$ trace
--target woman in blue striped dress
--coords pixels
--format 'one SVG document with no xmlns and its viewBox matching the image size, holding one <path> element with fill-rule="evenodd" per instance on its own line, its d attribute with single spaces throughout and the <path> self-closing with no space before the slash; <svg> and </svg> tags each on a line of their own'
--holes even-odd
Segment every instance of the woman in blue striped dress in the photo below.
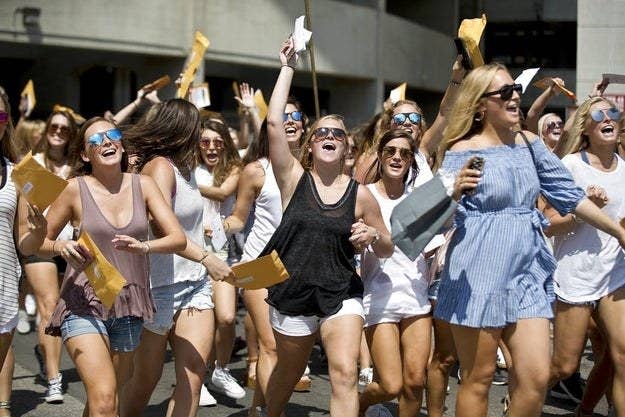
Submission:
<svg viewBox="0 0 625 417">
<path fill-rule="evenodd" d="M 514 83 L 506 68 L 498 64 L 490 64 L 473 70 L 464 80 L 439 152 L 439 157 L 443 157 L 442 170 L 456 174 L 472 158 L 479 156 L 485 160 L 476 192 L 461 198 L 454 220 L 455 231 L 450 243 L 443 272 L 435 317 L 450 323 L 458 355 L 463 371 L 463 381 L 457 397 L 456 416 L 486 416 L 488 393 L 494 371 L 498 343 L 502 338 L 510 349 L 513 361 L 510 415 L 540 416 L 549 376 L 549 320 L 552 316 L 551 304 L 552 294 L 551 277 L 556 265 L 542 235 L 544 219 L 534 205 L 540 192 L 562 214 L 575 212 L 578 217 L 618 238 L 620 245 L 625 247 L 625 231 L 601 212 L 574 183 L 568 171 L 540 140 L 525 138 L 531 132 L 518 132 L 521 85 Z M 463 172 L 456 178 L 460 184 L 473 180 Z"/>
</svg>

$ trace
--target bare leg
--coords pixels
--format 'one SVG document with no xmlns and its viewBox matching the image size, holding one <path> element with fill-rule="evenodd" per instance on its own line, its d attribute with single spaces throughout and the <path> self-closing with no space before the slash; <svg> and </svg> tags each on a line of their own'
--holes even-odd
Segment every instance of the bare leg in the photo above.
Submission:
<svg viewBox="0 0 625 417">
<path fill-rule="evenodd" d="M 215 306 L 214 312 L 216 325 L 215 338 L 215 353 L 217 365 L 221 367 L 227 367 L 230 361 L 235 337 L 236 293 L 236 288 L 229 283 L 217 281 L 212 282 L 214 294 L 213 299 Z"/>
<path fill-rule="evenodd" d="M 449 374 L 451 368 L 457 361 L 453 337 L 448 323 L 442 320 L 434 319 L 434 350 L 431 361 L 428 368 L 427 382 L 427 393 L 426 398 L 428 413 L 428 417 L 442 417 L 444 411 L 444 407 Z"/>
<path fill-rule="evenodd" d="M 12 386 L 12 382 L 14 369 L 15 359 L 12 347 L 10 348 L 7 353 L 2 367 L 0 373 L 0 402 L 7 402 L 9 405 L 11 400 Z M 0 417 L 11 417 L 10 409 L 4 409 L 0 408 Z"/>
<path fill-rule="evenodd" d="M 580 403 L 578 407 L 582 414 L 592 414 L 592 412 L 611 384 L 614 372 L 607 344 L 607 339 L 593 318 L 591 318 L 588 330 L 588 334 L 591 341 L 594 359 L 594 364 L 587 379 L 587 383 Z M 607 401 L 611 404 L 611 396 Z"/>
<path fill-rule="evenodd" d="M 400 324 L 401 328 L 401 353 L 403 381 L 403 388 L 400 396 L 399 405 L 399 417 L 410 417 L 419 415 L 423 396 L 423 390 L 425 386 L 427 362 L 428 362 L 431 344 L 431 333 L 432 321 L 430 315 L 423 315 L 402 320 Z"/>
</svg>

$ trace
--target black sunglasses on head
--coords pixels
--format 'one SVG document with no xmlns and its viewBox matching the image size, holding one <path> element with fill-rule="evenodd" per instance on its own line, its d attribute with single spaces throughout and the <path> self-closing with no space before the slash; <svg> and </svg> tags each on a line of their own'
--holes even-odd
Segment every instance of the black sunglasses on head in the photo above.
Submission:
<svg viewBox="0 0 625 417">
<path fill-rule="evenodd" d="M 512 96 L 515 90 L 519 95 L 522 93 L 522 88 L 523 88 L 521 84 L 513 84 L 511 85 L 505 85 L 498 90 L 490 92 L 484 93 L 481 97 L 487 97 L 491 96 L 500 95 L 500 98 L 505 101 L 509 100 Z"/>
</svg>

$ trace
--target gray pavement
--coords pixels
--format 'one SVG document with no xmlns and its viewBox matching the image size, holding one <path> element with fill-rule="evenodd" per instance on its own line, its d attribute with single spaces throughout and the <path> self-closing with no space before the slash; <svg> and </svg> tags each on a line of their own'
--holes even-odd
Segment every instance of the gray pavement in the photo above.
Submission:
<svg viewBox="0 0 625 417">
<path fill-rule="evenodd" d="M 13 346 L 16 354 L 16 365 L 13 383 L 13 417 L 23 416 L 30 417 L 66 417 L 81 416 L 86 396 L 79 377 L 67 355 L 63 352 L 61 368 L 67 387 L 64 404 L 58 405 L 47 405 L 43 399 L 45 388 L 34 380 L 39 368 L 33 354 L 33 347 L 36 341 L 35 332 L 26 335 L 15 334 Z M 319 348 L 314 349 L 310 362 L 312 385 L 311 391 L 306 393 L 294 393 L 286 413 L 291 417 L 306 417 L 328 416 L 330 390 L 326 366 L 320 358 Z M 248 389 L 248 394 L 243 400 L 234 400 L 213 392 L 218 402 L 218 406 L 201 408 L 198 413 L 198 417 L 246 417 L 253 393 Z M 165 365 L 163 375 L 143 416 L 148 417 L 160 417 L 165 415 L 167 403 L 174 380 L 173 362 L 169 358 Z M 568 416 L 573 414 L 574 404 L 547 397 L 543 417 Z M 501 400 L 507 391 L 507 386 L 493 386 L 491 390 L 488 417 L 500 417 L 502 409 Z M 231 366 L 233 376 L 243 382 L 245 375 L 245 349 L 239 355 L 234 357 Z M 445 416 L 453 416 L 455 400 L 458 385 L 456 377 L 450 377 L 450 391 L 446 402 L 448 409 Z M 582 376 L 586 376 L 592 366 L 588 348 L 582 361 Z M 595 411 L 597 416 L 606 415 L 607 405 L 603 399 Z M 397 411 L 396 401 L 385 404 L 395 416 Z M 236 331 L 242 336 L 243 332 L 241 324 Z M 424 407 L 421 412 L 422 417 L 427 415 Z"/>
</svg>

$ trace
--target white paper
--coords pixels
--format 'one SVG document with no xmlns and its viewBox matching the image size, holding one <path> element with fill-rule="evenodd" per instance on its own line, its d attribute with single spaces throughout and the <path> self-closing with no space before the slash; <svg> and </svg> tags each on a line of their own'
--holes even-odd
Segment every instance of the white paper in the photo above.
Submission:
<svg viewBox="0 0 625 417">
<path fill-rule="evenodd" d="M 296 54 L 305 50 L 306 50 L 306 45 L 311 38 L 312 32 L 304 28 L 305 15 L 302 15 L 295 20 L 294 28 L 292 36 L 294 44 L 294 50 Z"/>
<path fill-rule="evenodd" d="M 227 241 L 227 237 L 223 225 L 222 220 L 220 216 L 215 216 L 209 225 L 212 231 L 211 243 L 215 251 L 219 251 L 223 248 Z"/>
<path fill-rule="evenodd" d="M 522 92 L 525 93 L 526 89 L 529 85 L 536 74 L 540 69 L 541 68 L 529 68 L 531 69 L 527 69 L 523 70 L 521 74 L 514 80 L 515 84 L 521 84 L 522 86 Z"/>
<path fill-rule="evenodd" d="M 196 87 L 191 87 L 189 90 L 189 101 L 191 102 L 199 109 L 210 106 L 211 102 L 210 101 L 210 97 L 208 87 L 205 83 L 201 85 Z"/>
</svg>

